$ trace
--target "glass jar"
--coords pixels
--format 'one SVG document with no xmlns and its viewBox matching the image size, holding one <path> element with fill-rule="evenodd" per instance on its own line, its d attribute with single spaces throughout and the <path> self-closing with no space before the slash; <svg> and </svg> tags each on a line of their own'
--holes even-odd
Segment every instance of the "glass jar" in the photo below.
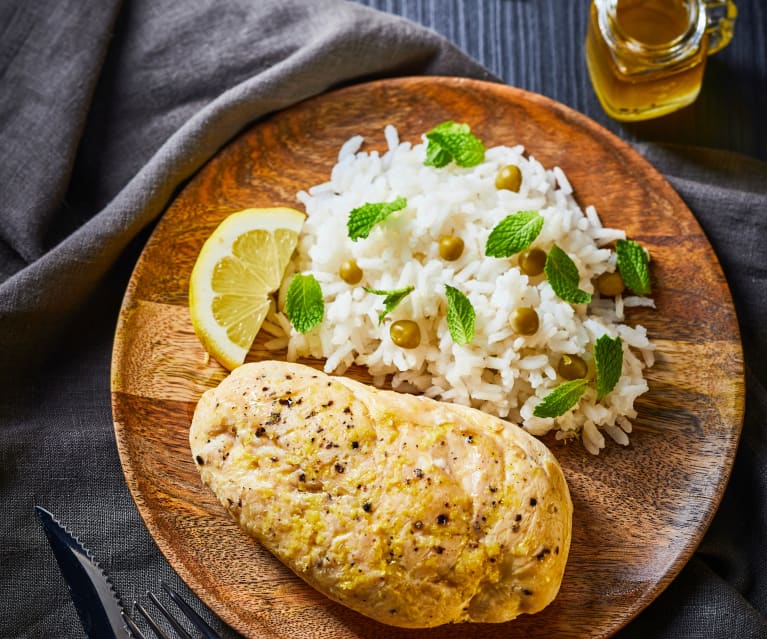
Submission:
<svg viewBox="0 0 767 639">
<path fill-rule="evenodd" d="M 726 46 L 731 41 L 737 10 L 733 0 L 592 0 L 586 44 L 586 60 L 593 87 L 605 111 L 613 118 L 624 121 L 643 120 L 663 115 L 692 103 L 700 91 L 707 57 Z"/>
</svg>

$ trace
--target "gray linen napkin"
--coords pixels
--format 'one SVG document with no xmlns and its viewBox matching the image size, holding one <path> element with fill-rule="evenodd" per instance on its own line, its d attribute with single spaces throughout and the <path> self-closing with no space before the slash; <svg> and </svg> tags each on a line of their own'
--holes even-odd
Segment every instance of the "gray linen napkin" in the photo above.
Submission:
<svg viewBox="0 0 767 639">
<path fill-rule="evenodd" d="M 165 578 L 185 590 L 150 539 L 126 490 L 115 448 L 109 401 L 109 368 L 113 333 L 120 302 L 131 269 L 154 223 L 179 187 L 236 133 L 259 117 L 336 86 L 381 76 L 428 73 L 492 79 L 489 73 L 436 34 L 405 21 L 339 0 L 230 0 L 53 1 L 19 1 L 0 4 L 0 351 L 0 489 L 2 505 L 0 563 L 0 637 L 83 637 L 83 632 L 32 512 L 36 502 L 64 516 L 104 562 L 118 589 L 130 602 Z M 763 545 L 767 536 L 767 468 L 765 343 L 767 239 L 765 222 L 767 167 L 744 157 L 648 146 L 641 149 L 668 176 L 703 224 L 722 261 L 736 299 L 748 361 L 748 415 L 733 480 L 720 513 L 695 558 L 655 604 L 619 637 L 767 637 L 767 567 Z M 224 636 L 237 636 L 219 623 Z"/>
<path fill-rule="evenodd" d="M 490 74 L 436 34 L 396 18 L 339 0 L 233 0 L 139 1 L 22 0 L 0 4 L 0 351 L 0 488 L 3 506 L 0 564 L 0 637 L 83 637 L 83 632 L 32 511 L 37 502 L 65 518 L 105 563 L 118 591 L 129 601 L 156 587 L 163 576 L 182 587 L 148 536 L 123 481 L 111 424 L 109 362 L 117 311 L 133 264 L 152 224 L 180 186 L 235 134 L 259 117 L 346 83 L 388 75 L 411 74 L 463 75 L 490 80 Z"/>
</svg>

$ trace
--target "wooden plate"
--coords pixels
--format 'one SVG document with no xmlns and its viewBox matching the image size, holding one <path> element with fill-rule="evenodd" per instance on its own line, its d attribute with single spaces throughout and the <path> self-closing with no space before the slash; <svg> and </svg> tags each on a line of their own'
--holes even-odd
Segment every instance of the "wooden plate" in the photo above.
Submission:
<svg viewBox="0 0 767 639">
<path fill-rule="evenodd" d="M 547 98 L 504 86 L 456 78 L 405 78 L 352 86 L 310 100 L 258 122 L 219 153 L 180 193 L 156 228 L 133 272 L 118 322 L 112 363 L 112 397 L 116 437 L 126 480 L 150 533 L 175 570 L 213 611 L 247 637 L 324 638 L 465 637 L 588 638 L 607 637 L 626 624 L 662 591 L 693 553 L 718 506 L 730 472 L 740 432 L 743 410 L 743 364 L 738 329 L 729 291 L 715 255 L 695 219 L 666 181 L 636 151 L 585 117 Z M 327 180 L 341 143 L 358 132 L 366 137 L 366 148 L 385 150 L 383 126 L 395 123 L 402 139 L 418 142 L 422 133 L 448 118 L 467 123 L 489 145 L 520 143 L 546 167 L 560 166 L 569 177 L 580 205 L 594 204 L 607 225 L 621 228 L 650 249 L 657 310 L 632 310 L 628 321 L 645 325 L 658 348 L 658 362 L 648 373 L 651 390 L 638 403 L 639 414 L 629 448 L 609 444 L 599 457 L 591 457 L 579 444 L 566 446 L 547 440 L 567 473 L 575 508 L 572 552 L 560 595 L 544 612 L 500 625 L 458 625 L 417 632 L 383 626 L 326 599 L 309 587 L 238 529 L 208 490 L 201 485 L 188 445 L 188 427 L 199 395 L 225 377 L 225 371 L 205 355 L 192 330 L 187 305 L 188 277 L 203 241 L 226 214 L 239 208 L 280 205 L 297 206 L 296 191 Z M 263 351 L 255 346 L 248 359 L 263 357 Z"/>
</svg>

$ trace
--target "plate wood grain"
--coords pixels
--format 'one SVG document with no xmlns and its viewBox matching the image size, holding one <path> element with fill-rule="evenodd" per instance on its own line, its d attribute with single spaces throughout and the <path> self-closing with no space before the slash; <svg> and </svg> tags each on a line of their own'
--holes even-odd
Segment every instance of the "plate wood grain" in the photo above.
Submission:
<svg viewBox="0 0 767 639">
<path fill-rule="evenodd" d="M 729 476 L 740 433 L 744 403 L 742 352 L 731 297 L 716 257 L 694 217 L 668 183 L 628 145 L 582 115 L 547 98 L 501 85 L 463 79 L 422 77 L 378 81 L 336 90 L 261 120 L 227 146 L 192 179 L 167 210 L 145 248 L 130 280 L 117 326 L 112 363 L 112 400 L 116 437 L 126 481 L 150 534 L 180 576 L 219 617 L 250 638 L 350 638 L 461 637 L 607 638 L 631 620 L 665 588 L 693 553 L 717 508 Z M 606 225 L 621 228 L 651 251 L 656 309 L 630 309 L 627 322 L 644 324 L 658 348 L 656 365 L 648 372 L 650 390 L 637 404 L 639 414 L 627 449 L 609 442 L 600 456 L 592 457 L 578 444 L 565 445 L 546 439 L 565 470 L 575 507 L 572 552 L 559 596 L 544 612 L 500 625 L 449 626 L 426 631 L 409 631 L 381 625 L 324 598 L 243 533 L 200 481 L 189 451 L 188 429 L 198 397 L 225 377 L 225 370 L 206 356 L 192 330 L 187 305 L 188 278 L 202 242 L 228 213 L 241 208 L 282 205 L 300 208 L 295 192 L 326 180 L 342 143 L 354 134 L 365 135 L 364 149 L 385 151 L 384 125 L 395 124 L 402 140 L 417 143 L 424 132 L 448 118 L 465 123 L 488 145 L 519 144 L 546 166 L 564 169 L 582 206 L 594 204 Z M 258 342 L 248 356 L 249 361 L 268 356 Z M 362 370 L 347 373 L 365 381 Z"/>
</svg>

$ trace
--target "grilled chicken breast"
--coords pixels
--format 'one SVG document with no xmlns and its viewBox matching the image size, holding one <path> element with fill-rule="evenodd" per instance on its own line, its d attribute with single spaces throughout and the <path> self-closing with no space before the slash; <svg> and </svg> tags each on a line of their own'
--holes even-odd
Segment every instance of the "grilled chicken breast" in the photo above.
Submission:
<svg viewBox="0 0 767 639">
<path fill-rule="evenodd" d="M 516 426 L 473 409 L 416 396 L 381 390 L 297 364 L 267 361 L 240 366 L 216 388 L 203 394 L 190 427 L 190 448 L 202 478 L 241 526 L 303 579 L 330 598 L 378 621 L 402 627 L 430 627 L 452 622 L 501 622 L 541 610 L 554 599 L 561 583 L 571 540 L 572 505 L 563 473 L 551 452 L 540 442 Z"/>
</svg>

